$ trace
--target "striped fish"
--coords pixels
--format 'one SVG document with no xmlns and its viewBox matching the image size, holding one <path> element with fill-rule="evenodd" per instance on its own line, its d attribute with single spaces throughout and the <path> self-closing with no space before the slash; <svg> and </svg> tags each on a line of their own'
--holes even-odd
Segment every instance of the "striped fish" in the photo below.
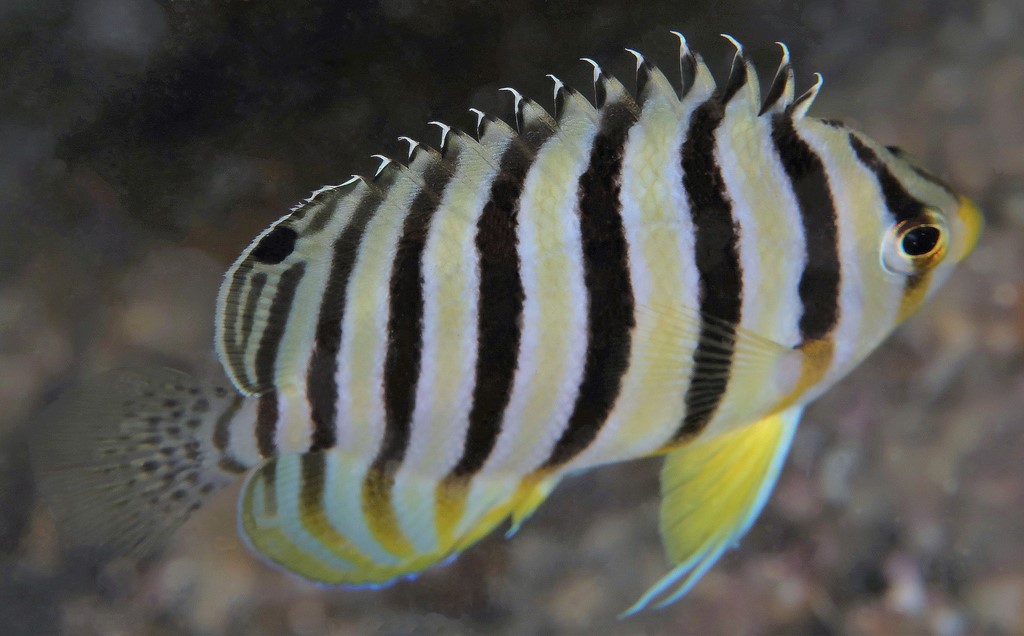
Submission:
<svg viewBox="0 0 1024 636">
<path fill-rule="evenodd" d="M 474 109 L 476 129 L 468 134 L 441 123 L 437 150 L 409 138 L 404 162 L 382 157 L 374 175 L 323 188 L 257 236 L 227 273 L 217 302 L 216 349 L 233 386 L 210 386 L 171 370 L 118 371 L 102 376 L 59 402 L 34 446 L 40 481 L 66 528 L 78 539 L 136 555 L 153 549 L 219 488 L 244 475 L 238 527 L 248 545 L 267 560 L 317 583 L 377 586 L 448 560 L 508 520 L 514 533 L 566 474 L 612 462 L 663 454 L 661 532 L 672 569 L 626 612 L 680 598 L 751 525 L 773 487 L 805 405 L 850 371 L 934 291 L 975 244 L 982 222 L 977 208 L 903 154 L 835 121 L 806 116 L 823 80 L 797 98 L 788 51 L 763 102 L 754 69 L 738 43 L 728 82 L 718 88 L 702 60 L 680 36 L 680 89 L 636 52 L 637 89 L 633 94 L 591 60 L 595 97 L 590 101 L 552 76 L 554 107 L 550 112 L 511 88 L 514 112 L 508 123 Z"/>
</svg>

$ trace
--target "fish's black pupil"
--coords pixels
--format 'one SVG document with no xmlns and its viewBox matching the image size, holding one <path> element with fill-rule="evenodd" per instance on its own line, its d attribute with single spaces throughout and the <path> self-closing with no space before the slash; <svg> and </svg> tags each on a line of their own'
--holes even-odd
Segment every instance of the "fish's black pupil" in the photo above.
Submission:
<svg viewBox="0 0 1024 636">
<path fill-rule="evenodd" d="M 934 250 L 940 239 L 941 233 L 938 227 L 928 225 L 912 228 L 903 237 L 901 243 L 902 250 L 908 255 L 912 257 L 923 256 L 929 254 Z"/>
<path fill-rule="evenodd" d="M 251 256 L 260 262 L 268 264 L 277 264 L 283 261 L 293 251 L 297 238 L 297 233 L 290 228 L 278 225 L 270 233 L 263 237 L 252 251 Z"/>
</svg>

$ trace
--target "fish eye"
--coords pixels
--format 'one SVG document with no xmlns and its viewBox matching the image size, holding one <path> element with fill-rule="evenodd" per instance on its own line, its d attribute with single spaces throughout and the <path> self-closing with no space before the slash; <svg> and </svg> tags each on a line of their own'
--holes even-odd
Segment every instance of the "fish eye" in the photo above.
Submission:
<svg viewBox="0 0 1024 636">
<path fill-rule="evenodd" d="M 948 241 L 948 234 L 946 226 L 941 217 L 933 212 L 927 211 L 918 218 L 902 221 L 894 225 L 888 232 L 883 249 L 883 263 L 887 270 L 895 273 L 910 274 L 926 269 L 936 264 L 945 253 Z"/>
<path fill-rule="evenodd" d="M 942 235 L 940 229 L 933 225 L 923 225 L 911 229 L 903 234 L 900 245 L 902 252 L 912 258 L 927 256 L 937 248 Z"/>
</svg>

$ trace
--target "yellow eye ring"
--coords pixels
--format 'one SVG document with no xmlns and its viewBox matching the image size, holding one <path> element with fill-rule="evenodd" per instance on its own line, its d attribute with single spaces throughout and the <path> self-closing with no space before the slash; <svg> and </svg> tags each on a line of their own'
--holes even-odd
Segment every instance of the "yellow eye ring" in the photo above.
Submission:
<svg viewBox="0 0 1024 636">
<path fill-rule="evenodd" d="M 929 268 L 940 262 L 948 249 L 948 230 L 944 219 L 937 213 L 926 210 L 920 216 L 894 224 L 886 235 L 882 251 L 882 261 L 885 268 L 891 272 L 901 274 L 913 274 Z"/>
</svg>

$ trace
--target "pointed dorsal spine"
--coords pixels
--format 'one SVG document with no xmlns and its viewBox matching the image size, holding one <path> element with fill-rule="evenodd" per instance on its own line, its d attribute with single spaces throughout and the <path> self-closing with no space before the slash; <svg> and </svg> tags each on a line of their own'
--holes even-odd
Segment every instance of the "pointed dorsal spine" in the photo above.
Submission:
<svg viewBox="0 0 1024 636">
<path fill-rule="evenodd" d="M 636 61 L 636 74 L 635 78 L 636 88 L 636 94 L 640 99 L 645 91 L 646 86 L 649 80 L 653 67 L 644 57 L 640 52 L 630 48 L 625 48 L 626 51 L 635 57 Z"/>
<path fill-rule="evenodd" d="M 670 31 L 679 39 L 679 50 L 680 70 L 682 85 L 680 96 L 680 101 L 689 100 L 704 101 L 712 95 L 717 88 L 713 77 L 701 56 L 689 47 L 684 36 L 679 31 Z"/>
<path fill-rule="evenodd" d="M 787 109 L 794 119 L 800 119 L 804 117 L 818 94 L 823 83 L 823 76 L 819 73 L 815 73 L 816 81 L 812 86 L 793 102 L 791 106 Z"/>
<path fill-rule="evenodd" d="M 776 42 L 782 48 L 782 56 L 778 70 L 763 104 L 758 114 L 762 115 L 768 112 L 776 113 L 785 111 L 793 103 L 794 93 L 794 75 L 788 47 L 783 42 Z"/>
<path fill-rule="evenodd" d="M 552 113 L 555 119 L 558 120 L 564 110 L 566 97 L 565 92 L 565 85 L 559 78 L 552 74 L 548 74 L 545 76 L 552 80 L 553 84 L 553 109 Z"/>
<path fill-rule="evenodd" d="M 508 92 L 514 97 L 513 110 L 513 119 L 516 130 L 521 132 L 523 129 L 523 105 L 524 97 L 519 91 L 511 87 L 503 87 L 498 90 Z"/>
<path fill-rule="evenodd" d="M 579 59 L 593 66 L 593 71 L 594 106 L 598 109 L 602 108 L 607 98 L 607 81 L 601 68 L 597 62 L 590 58 L 583 57 Z"/>
<path fill-rule="evenodd" d="M 722 37 L 729 41 L 736 49 L 729 77 L 722 95 L 723 103 L 742 103 L 752 114 L 756 114 L 760 103 L 759 79 L 752 64 L 745 54 L 744 50 L 740 42 L 728 34 L 722 34 Z"/>
<path fill-rule="evenodd" d="M 406 142 L 408 146 L 406 162 L 410 163 L 414 160 L 417 150 L 420 146 L 420 142 L 406 136 L 399 136 L 397 140 Z"/>
<path fill-rule="evenodd" d="M 438 149 L 442 156 L 445 155 L 448 149 L 448 145 L 449 135 L 451 131 L 451 127 L 448 125 L 442 122 L 435 120 L 428 122 L 428 125 L 433 125 L 439 127 L 441 136 Z"/>
</svg>

